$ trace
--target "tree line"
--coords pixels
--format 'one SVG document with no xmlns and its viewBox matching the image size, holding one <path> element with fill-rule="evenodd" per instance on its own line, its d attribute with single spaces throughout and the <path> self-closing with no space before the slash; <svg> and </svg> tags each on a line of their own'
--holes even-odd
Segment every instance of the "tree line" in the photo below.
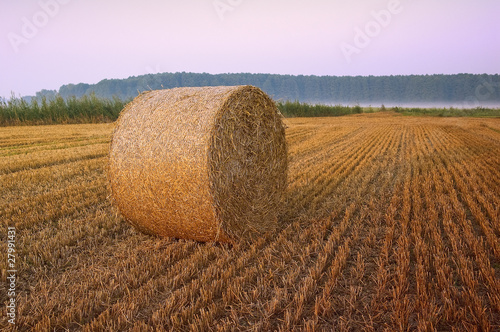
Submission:
<svg viewBox="0 0 500 332">
<path fill-rule="evenodd" d="M 93 94 L 98 97 L 110 99 L 114 97 L 124 100 L 132 99 L 142 91 L 183 87 L 233 85 L 253 85 L 262 89 L 276 100 L 283 101 L 297 101 L 311 103 L 339 104 L 348 103 L 369 103 L 378 104 L 387 103 L 442 102 L 465 103 L 474 108 L 478 102 L 494 103 L 500 101 L 500 78 L 498 74 L 493 75 L 483 74 L 429 75 L 363 76 L 333 76 L 257 74 L 244 73 L 232 74 L 218 74 L 176 72 L 178 73 L 163 73 L 134 76 L 124 79 L 105 79 L 95 84 L 89 84 L 83 83 L 62 85 L 59 90 L 42 90 L 35 95 L 39 100 L 42 96 L 49 98 L 59 95 L 64 98 L 77 97 Z"/>
</svg>

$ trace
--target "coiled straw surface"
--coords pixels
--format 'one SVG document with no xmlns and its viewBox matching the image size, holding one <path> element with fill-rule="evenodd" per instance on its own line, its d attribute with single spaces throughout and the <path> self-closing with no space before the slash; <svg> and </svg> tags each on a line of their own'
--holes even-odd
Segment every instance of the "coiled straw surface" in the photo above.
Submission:
<svg viewBox="0 0 500 332">
<path fill-rule="evenodd" d="M 123 216 L 141 230 L 163 236 L 208 241 L 232 242 L 243 237 L 248 238 L 272 230 L 276 227 L 277 213 L 286 186 L 287 166 L 287 152 L 284 126 L 280 114 L 273 101 L 260 89 L 251 86 L 217 87 L 199 87 L 152 91 L 141 94 L 125 107 L 117 122 L 110 149 L 108 173 L 113 199 Z"/>
</svg>

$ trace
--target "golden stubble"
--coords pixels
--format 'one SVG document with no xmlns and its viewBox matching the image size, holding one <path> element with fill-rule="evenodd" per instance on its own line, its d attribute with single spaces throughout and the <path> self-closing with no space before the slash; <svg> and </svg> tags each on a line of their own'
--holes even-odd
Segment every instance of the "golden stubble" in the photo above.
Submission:
<svg viewBox="0 0 500 332">
<path fill-rule="evenodd" d="M 262 237 L 251 243 L 237 242 L 232 246 L 155 237 L 137 231 L 121 218 L 110 202 L 106 176 L 107 156 L 101 156 L 100 144 L 109 144 L 113 127 L 109 125 L 0 128 L 1 195 L 0 210 L 2 235 L 8 224 L 17 228 L 18 312 L 18 329 L 38 331 L 57 330 L 113 331 L 192 330 L 366 330 L 370 331 L 391 330 L 498 330 L 500 323 L 500 261 L 499 248 L 500 226 L 500 136 L 498 119 L 465 119 L 411 118 L 386 113 L 336 118 L 286 119 L 289 163 L 289 184 L 278 217 L 278 228 L 275 234 Z M 6 260 L 1 259 L 0 268 L 5 281 Z M 6 253 L 6 243 L 1 241 L 0 250 Z M 27 129 L 31 135 L 17 137 Z M 2 304 L 7 293 L 0 291 Z M 8 328 L 6 321 L 2 320 L 0 326 Z"/>
</svg>

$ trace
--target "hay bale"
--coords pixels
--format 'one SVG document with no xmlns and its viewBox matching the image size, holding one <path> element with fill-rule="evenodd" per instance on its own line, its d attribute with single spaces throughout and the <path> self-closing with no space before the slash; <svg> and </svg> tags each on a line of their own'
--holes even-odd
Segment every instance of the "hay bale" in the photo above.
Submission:
<svg viewBox="0 0 500 332">
<path fill-rule="evenodd" d="M 277 223 L 277 212 L 286 186 L 287 152 L 284 127 L 280 113 L 272 100 L 258 88 L 250 86 L 221 87 L 178 88 L 167 90 L 151 91 L 141 94 L 126 106 L 119 118 L 113 136 L 109 155 L 108 176 L 114 201 L 123 216 L 141 230 L 163 236 L 208 241 L 232 242 L 240 238 L 249 237 L 273 230 Z"/>
</svg>

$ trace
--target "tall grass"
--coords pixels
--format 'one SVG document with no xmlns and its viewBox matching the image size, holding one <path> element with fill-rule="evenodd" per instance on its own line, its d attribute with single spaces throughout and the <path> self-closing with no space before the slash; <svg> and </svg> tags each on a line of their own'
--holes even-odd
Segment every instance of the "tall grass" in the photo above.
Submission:
<svg viewBox="0 0 500 332">
<path fill-rule="evenodd" d="M 124 101 L 116 97 L 112 99 L 105 99 L 99 98 L 93 95 L 86 95 L 80 98 L 73 97 L 65 99 L 60 96 L 50 99 L 43 97 L 40 99 L 32 99 L 30 103 L 24 99 L 13 97 L 8 101 L 0 100 L 0 126 L 19 125 L 54 124 L 69 123 L 88 123 L 111 122 L 116 120 L 120 112 L 128 101 Z M 363 109 L 359 106 L 351 107 L 338 105 L 334 106 L 322 105 L 314 105 L 303 103 L 286 101 L 288 102 L 278 102 L 277 106 L 285 117 L 314 117 L 339 116 L 351 114 L 362 113 Z"/>
<path fill-rule="evenodd" d="M 319 117 L 340 116 L 352 114 L 356 114 L 363 113 L 363 109 L 359 106 L 350 107 L 348 106 L 337 105 L 333 106 L 317 104 L 313 105 L 305 103 L 301 103 L 297 101 L 292 102 L 288 101 L 284 102 L 278 102 L 277 105 L 281 112 L 285 117 Z"/>
<path fill-rule="evenodd" d="M 87 123 L 110 122 L 116 120 L 120 112 L 123 108 L 126 102 L 118 98 L 108 99 L 99 98 L 93 95 L 86 95 L 80 98 L 72 97 L 65 99 L 60 96 L 54 98 L 48 99 L 45 96 L 40 99 L 33 99 L 29 102 L 24 99 L 13 97 L 9 100 L 0 100 L 0 126 L 18 125 L 54 124 L 69 123 Z"/>
<path fill-rule="evenodd" d="M 33 99 L 29 102 L 24 99 L 12 96 L 10 100 L 0 100 L 0 126 L 77 123 L 95 123 L 116 121 L 123 107 L 131 100 L 122 100 L 116 97 L 111 99 L 99 98 L 92 94 L 78 98 L 74 97 L 66 98 L 59 96 L 50 99 L 45 97 Z M 455 117 L 500 117 L 500 109 L 478 108 L 473 109 L 441 108 L 406 108 L 398 107 L 387 109 L 383 105 L 379 108 L 337 105 L 333 106 L 317 104 L 309 104 L 296 101 L 279 101 L 276 105 L 285 117 L 328 117 L 364 113 L 371 113 L 381 111 L 394 111 L 403 115 L 424 116 Z"/>
<path fill-rule="evenodd" d="M 471 109 L 449 108 L 408 108 L 396 107 L 392 109 L 398 113 L 405 115 L 414 116 L 426 116 L 449 117 L 500 117 L 500 109 L 496 109 L 480 107 L 475 108 Z"/>
</svg>

